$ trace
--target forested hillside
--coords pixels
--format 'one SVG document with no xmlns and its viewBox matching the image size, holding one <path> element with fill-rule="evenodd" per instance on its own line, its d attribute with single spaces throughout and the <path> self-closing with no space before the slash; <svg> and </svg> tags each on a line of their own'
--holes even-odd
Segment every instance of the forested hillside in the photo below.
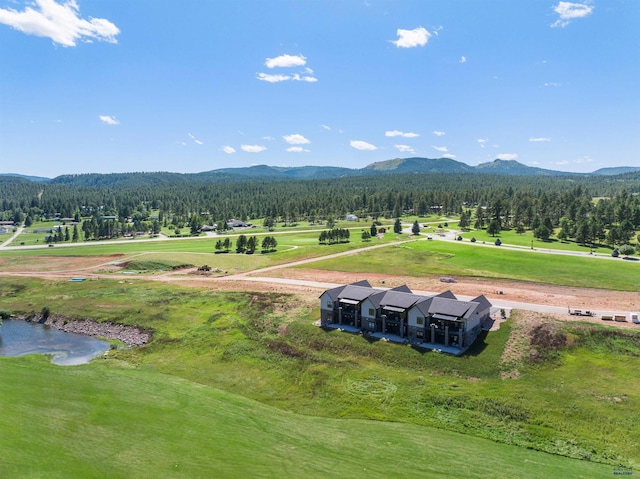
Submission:
<svg viewBox="0 0 640 479">
<path fill-rule="evenodd" d="M 246 220 L 270 218 L 276 221 L 311 221 L 342 217 L 349 213 L 371 218 L 396 218 L 408 213 L 421 216 L 434 212 L 457 215 L 479 227 L 487 227 L 492 220 L 498 221 L 500 228 L 517 228 L 535 229 L 544 223 L 548 228 L 562 227 L 568 237 L 585 236 L 584 241 L 603 239 L 612 228 L 632 232 L 640 228 L 640 172 L 612 176 L 542 176 L 528 177 L 465 173 L 461 174 L 397 174 L 318 180 L 276 180 L 272 179 L 235 181 L 218 177 L 216 181 L 205 175 L 183 175 L 172 173 L 138 173 L 60 177 L 49 183 L 39 183 L 13 177 L 0 177 L 1 218 L 19 223 L 51 218 L 92 218 L 101 222 L 104 216 L 114 216 L 120 221 L 148 221 L 152 211 L 159 212 L 159 219 L 171 217 L 185 223 L 224 223 L 231 218 Z M 83 186 L 73 186 L 64 183 L 79 183 Z"/>
</svg>

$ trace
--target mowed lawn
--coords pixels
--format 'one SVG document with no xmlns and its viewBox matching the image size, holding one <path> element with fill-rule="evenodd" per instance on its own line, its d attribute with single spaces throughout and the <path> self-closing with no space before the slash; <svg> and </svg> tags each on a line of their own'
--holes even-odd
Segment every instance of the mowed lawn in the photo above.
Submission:
<svg viewBox="0 0 640 479">
<path fill-rule="evenodd" d="M 600 288 L 625 291 L 640 291 L 640 262 L 616 259 L 574 256 L 513 250 L 501 247 L 475 245 L 441 241 L 416 241 L 368 252 L 362 252 L 353 256 L 324 260 L 313 263 L 314 268 L 338 271 L 416 276 L 442 275 L 510 279 L 579 287 Z"/>
<path fill-rule="evenodd" d="M 146 347 L 111 351 L 108 358 L 77 368 L 61 368 L 36 359 L 0 359 L 0 407 L 8 413 L 0 418 L 0 441 L 18 441 L 11 454 L 20 465 L 48 448 L 33 439 L 19 441 L 22 429 L 31 437 L 56 443 L 54 457 L 67 457 L 57 448 L 67 447 L 54 430 L 97 436 L 98 440 L 80 440 L 91 459 L 104 453 L 104 463 L 118 459 L 130 448 L 134 451 L 126 460 L 146 465 L 136 454 L 173 456 L 167 450 L 174 446 L 176 457 L 206 456 L 206 448 L 221 439 L 229 450 L 227 456 L 211 454 L 212 461 L 226 456 L 234 465 L 238 456 L 249 454 L 240 438 L 210 420 L 211 410 L 196 414 L 203 424 L 192 426 L 199 403 L 178 391 L 222 390 L 262 404 L 269 417 L 295 418 L 299 415 L 326 419 L 300 419 L 300 430 L 313 432 L 316 422 L 329 425 L 326 434 L 319 428 L 305 449 L 303 438 L 297 448 L 284 449 L 294 463 L 307 461 L 305 450 L 312 450 L 323 467 L 340 467 L 336 458 L 343 454 L 356 458 L 346 473 L 364 476 L 363 462 L 378 463 L 369 474 L 390 475 L 389 463 L 429 475 L 473 476 L 470 470 L 478 470 L 478 477 L 500 477 L 482 468 L 489 456 L 493 463 L 505 454 L 504 475 L 529 476 L 528 460 L 550 468 L 560 456 L 584 459 L 570 476 L 597 477 L 602 470 L 610 474 L 617 463 L 639 465 L 640 430 L 640 347 L 637 332 L 619 337 L 608 327 L 566 332 L 572 343 L 547 360 L 530 364 L 521 360 L 518 379 L 502 379 L 515 366 L 500 359 L 513 327 L 510 319 L 497 331 L 482 335 L 469 353 L 459 358 L 334 331 L 325 331 L 312 324 L 318 318 L 317 295 L 305 296 L 255 292 L 219 292 L 154 282 L 103 280 L 76 283 L 5 277 L 0 280 L 0 309 L 16 312 L 40 311 L 46 305 L 54 315 L 131 323 L 154 331 L 152 341 Z M 252 435 L 265 444 L 264 469 L 272 461 L 287 474 L 300 474 L 296 466 L 284 467 L 276 441 L 289 445 L 287 423 L 275 423 L 243 412 L 260 430 Z M 436 435 L 443 449 L 453 451 L 450 456 L 428 447 L 428 438 L 413 433 L 431 428 L 464 434 L 459 436 Z M 496 441 L 473 461 L 459 458 L 479 437 Z M 525 460 L 511 446 L 557 454 Z M 364 431 L 344 420 L 375 420 Z M 36 430 L 42 417 L 53 423 L 44 432 Z M 416 439 L 415 444 L 393 436 L 399 431 Z M 10 376 L 1 375 L 23 361 L 29 361 Z M 550 477 L 562 477 L 565 471 L 547 471 Z M 94 424 L 85 420 L 96 416 L 105 421 Z M 334 472 L 318 467 L 318 477 Z M 169 402 L 163 387 L 176 393 Z M 604 470 L 590 463 L 609 463 Z M 257 475 L 277 475 L 271 470 Z M 380 450 L 380 459 L 369 459 Z"/>
<path fill-rule="evenodd" d="M 172 477 L 195 478 L 313 478 L 464 477 L 468 478 L 559 477 L 586 478 L 611 477 L 614 467 L 560 457 L 441 430 L 401 423 L 309 417 L 282 411 L 239 396 L 167 375 L 139 369 L 115 360 L 99 360 L 90 365 L 71 367 L 53 366 L 41 357 L 0 358 L 0 451 L 0 478 L 159 478 Z"/>
<path fill-rule="evenodd" d="M 288 232 L 284 234 L 256 234 L 260 244 L 265 235 L 273 235 L 278 243 L 276 252 L 262 254 L 260 248 L 252 255 L 234 253 L 238 234 L 228 235 L 233 244 L 233 249 L 228 253 L 218 252 L 215 248 L 216 242 L 220 239 L 224 240 L 226 236 L 206 238 L 180 239 L 149 241 L 127 241 L 123 243 L 104 242 L 100 243 L 58 245 L 52 248 L 32 249 L 12 249 L 0 251 L 0 262 L 4 271 L 21 271 L 21 265 L 37 262 L 42 258 L 43 269 L 46 270 L 46 258 L 75 256 L 88 257 L 94 256 L 99 257 L 114 256 L 113 261 L 124 262 L 132 260 L 151 261 L 190 264 L 197 266 L 205 264 L 221 270 L 236 273 L 308 258 L 319 257 L 328 254 L 342 252 L 375 244 L 396 242 L 396 235 L 387 234 L 383 239 L 374 239 L 369 242 L 362 242 L 358 230 L 353 230 L 350 244 L 320 245 L 318 241 L 318 233 L 304 233 Z M 103 265 L 103 271 L 109 269 L 109 265 Z M 252 231 L 247 231 L 246 235 L 253 236 Z"/>
</svg>

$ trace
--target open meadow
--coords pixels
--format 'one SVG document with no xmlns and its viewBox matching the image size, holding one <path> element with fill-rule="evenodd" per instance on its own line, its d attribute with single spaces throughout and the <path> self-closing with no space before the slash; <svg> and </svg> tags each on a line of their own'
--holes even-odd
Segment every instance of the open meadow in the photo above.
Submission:
<svg viewBox="0 0 640 479">
<path fill-rule="evenodd" d="M 75 477 L 99 477 L 109 463 L 135 464 L 143 478 L 162 474 L 172 466 L 189 478 L 219 466 L 226 477 L 242 475 L 255 464 L 256 476 L 296 476 L 308 468 L 310 476 L 398 476 L 389 464 L 400 464 L 403 471 L 442 475 L 455 471 L 454 476 L 487 477 L 487 457 L 492 457 L 493 477 L 509 477 L 526 468 L 527 477 L 605 477 L 619 465 L 639 467 L 640 350 L 638 333 L 568 323 L 558 326 L 568 339 L 563 346 L 539 357 L 523 346 L 532 341 L 521 333 L 526 318 L 516 315 L 495 332 L 484 333 L 473 348 L 460 358 L 367 339 L 314 326 L 317 315 L 317 293 L 226 292 L 210 288 L 190 288 L 138 279 L 128 281 L 101 279 L 80 283 L 22 278 L 0 279 L 1 308 L 15 313 L 36 314 L 46 306 L 55 315 L 137 325 L 153 332 L 152 342 L 141 348 L 112 350 L 107 357 L 81 367 L 61 368 L 36 358 L 2 358 L 0 372 L 11 386 L 0 391 L 3 410 L 17 412 L 3 416 L 2 431 L 16 431 L 29 416 L 46 418 L 29 422 L 30 437 L 43 438 L 9 450 L 12 459 L 4 464 L 17 478 L 45 468 L 32 458 L 55 441 L 60 470 L 77 471 Z M 469 457 L 460 463 L 459 442 L 464 441 Z M 249 448 L 253 451 L 254 461 L 243 460 Z M 15 437 L 2 434 L 8 444 L 16 444 Z M 430 453 L 411 453 L 425 447 Z M 543 316 L 538 322 L 554 322 Z M 342 454 L 349 458 L 341 465 Z"/>
</svg>

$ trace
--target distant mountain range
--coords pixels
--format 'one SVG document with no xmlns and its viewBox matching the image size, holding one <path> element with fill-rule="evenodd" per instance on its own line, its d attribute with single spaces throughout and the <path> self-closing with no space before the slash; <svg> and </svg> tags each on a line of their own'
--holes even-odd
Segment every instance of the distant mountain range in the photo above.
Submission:
<svg viewBox="0 0 640 479">
<path fill-rule="evenodd" d="M 434 159 L 413 157 L 387 160 L 373 163 L 363 168 L 357 169 L 323 166 L 281 167 L 262 165 L 247 167 L 217 169 L 200 173 L 186 174 L 162 172 L 150 173 L 79 174 L 71 175 L 63 175 L 52 179 L 14 174 L 0 174 L 0 176 L 11 176 L 24 178 L 31 181 L 46 182 L 57 184 L 92 186 L 107 186 L 117 184 L 137 183 L 141 176 L 153 183 L 163 183 L 195 180 L 206 181 L 233 181 L 257 179 L 267 180 L 290 179 L 325 179 L 373 175 L 394 174 L 416 174 L 443 173 L 454 174 L 471 173 L 516 176 L 604 176 L 640 172 L 640 167 L 616 167 L 602 168 L 590 173 L 572 173 L 527 166 L 514 160 L 503 160 L 499 159 L 473 166 L 448 158 L 438 158 Z"/>
</svg>

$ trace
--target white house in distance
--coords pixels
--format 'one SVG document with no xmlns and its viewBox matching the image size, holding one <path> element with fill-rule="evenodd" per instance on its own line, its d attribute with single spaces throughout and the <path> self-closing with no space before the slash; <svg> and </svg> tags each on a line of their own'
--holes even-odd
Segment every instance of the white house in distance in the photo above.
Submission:
<svg viewBox="0 0 640 479">
<path fill-rule="evenodd" d="M 406 285 L 388 290 L 373 288 L 367 280 L 326 290 L 320 297 L 321 316 L 320 321 L 321 327 L 342 329 L 353 332 L 359 332 L 383 339 L 412 344 L 427 349 L 435 349 L 458 355 L 463 353 L 475 340 L 482 328 L 483 323 L 490 315 L 491 303 L 482 295 L 470 301 L 460 301 L 450 291 L 430 296 L 414 294 Z"/>
</svg>

